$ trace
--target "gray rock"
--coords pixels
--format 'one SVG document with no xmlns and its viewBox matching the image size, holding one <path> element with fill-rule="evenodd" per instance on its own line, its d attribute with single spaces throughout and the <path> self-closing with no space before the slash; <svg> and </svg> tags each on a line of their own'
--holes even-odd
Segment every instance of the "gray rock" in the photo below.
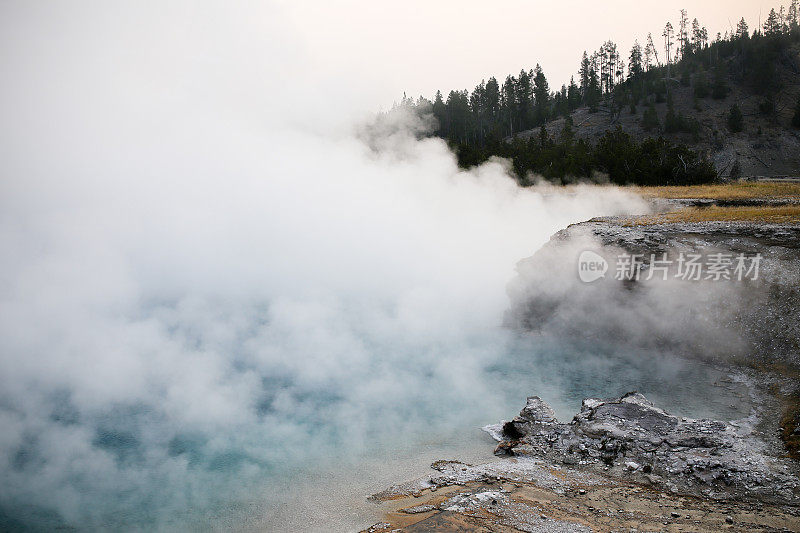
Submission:
<svg viewBox="0 0 800 533">
<path fill-rule="evenodd" d="M 438 509 L 433 505 L 419 505 L 403 509 L 400 511 L 406 514 L 419 514 L 428 512 Z"/>
<path fill-rule="evenodd" d="M 510 422 L 505 423 L 502 428 L 503 435 L 512 439 L 517 439 L 534 431 L 537 426 L 542 425 L 548 426 L 557 423 L 555 412 L 547 403 L 537 396 L 527 397 L 527 403 L 520 413 L 520 415 Z"/>
<path fill-rule="evenodd" d="M 640 466 L 639 464 L 633 461 L 628 461 L 626 462 L 625 463 L 625 467 L 630 471 L 635 471 L 639 470 Z"/>
<path fill-rule="evenodd" d="M 798 503 L 798 480 L 787 466 L 785 458 L 767 455 L 761 442 L 741 425 L 712 420 L 699 420 L 676 417 L 655 406 L 641 394 L 633 392 L 611 400 L 588 399 L 583 402 L 581 410 L 570 423 L 558 423 L 548 405 L 538 397 L 529 398 L 526 406 L 508 428 L 507 439 L 498 446 L 496 454 L 538 457 L 557 463 L 589 465 L 598 468 L 608 468 L 610 473 L 621 472 L 670 491 L 709 496 L 716 498 L 739 497 L 763 499 L 784 503 Z"/>
</svg>

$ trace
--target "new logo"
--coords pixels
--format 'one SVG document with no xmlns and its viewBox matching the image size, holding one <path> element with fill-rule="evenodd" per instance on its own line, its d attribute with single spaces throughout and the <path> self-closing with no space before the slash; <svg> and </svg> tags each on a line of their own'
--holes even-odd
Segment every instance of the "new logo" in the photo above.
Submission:
<svg viewBox="0 0 800 533">
<path fill-rule="evenodd" d="M 586 250 L 581 253 L 578 260 L 578 274 L 581 281 L 585 283 L 590 283 L 604 277 L 609 268 L 606 260 L 594 251 Z"/>
</svg>

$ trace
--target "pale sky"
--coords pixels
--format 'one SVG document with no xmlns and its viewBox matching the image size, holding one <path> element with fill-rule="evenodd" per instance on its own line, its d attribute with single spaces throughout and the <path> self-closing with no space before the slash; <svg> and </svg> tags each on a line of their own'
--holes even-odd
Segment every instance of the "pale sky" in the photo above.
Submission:
<svg viewBox="0 0 800 533">
<path fill-rule="evenodd" d="M 708 28 L 710 37 L 727 30 L 744 15 L 752 30 L 778 4 L 777 0 L 702 0 L 691 2 L 672 0 L 606 0 L 602 1 L 564 0 L 555 1 L 523 0 L 472 1 L 458 0 L 407 0 L 400 2 L 381 0 L 342 0 L 325 2 L 286 0 L 282 3 L 300 43 L 315 60 L 317 67 L 362 80 L 367 76 L 376 91 L 371 93 L 384 102 L 400 96 L 404 90 L 411 95 L 431 96 L 436 89 L 473 88 L 481 79 L 494 75 L 499 79 L 540 62 L 553 88 L 559 87 L 575 73 L 583 50 L 596 50 L 606 39 L 613 39 L 627 54 L 635 38 L 644 43 L 648 32 L 652 32 L 656 46 L 662 45 L 662 29 L 669 19 L 677 29 L 680 8 L 687 8 L 690 21 L 695 17 Z"/>
<path fill-rule="evenodd" d="M 4 81 L 0 94 L 13 112 L 28 107 L 32 114 L 24 123 L 52 124 L 51 113 L 69 112 L 78 117 L 93 113 L 104 118 L 124 107 L 140 106 L 142 118 L 154 98 L 173 98 L 167 110 L 175 114 L 182 105 L 190 115 L 198 112 L 231 113 L 235 107 L 239 116 L 256 124 L 264 121 L 287 120 L 316 128 L 349 127 L 352 119 L 389 107 L 404 95 L 433 97 L 435 90 L 472 89 L 482 80 L 494 75 L 502 82 L 506 75 L 541 64 L 554 91 L 576 74 L 583 51 L 593 51 L 612 38 L 626 58 L 635 38 L 644 43 L 650 31 L 657 46 L 663 45 L 661 34 L 668 19 L 677 27 L 682 2 L 675 0 L 606 0 L 602 1 L 480 0 L 258 0 L 231 3 L 145 0 L 139 2 L 84 0 L 76 3 L 9 1 L 0 4 L 0 72 Z M 767 15 L 774 0 L 704 0 L 688 6 L 689 19 L 698 18 L 712 37 L 733 27 L 743 15 L 754 29 Z"/>
</svg>

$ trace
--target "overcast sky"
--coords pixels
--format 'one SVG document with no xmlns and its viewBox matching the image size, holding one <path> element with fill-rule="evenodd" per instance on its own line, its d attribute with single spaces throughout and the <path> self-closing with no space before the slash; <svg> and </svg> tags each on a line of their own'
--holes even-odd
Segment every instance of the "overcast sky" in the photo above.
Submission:
<svg viewBox="0 0 800 533">
<path fill-rule="evenodd" d="M 407 0 L 399 3 L 382 0 L 294 1 L 284 0 L 283 6 L 302 42 L 320 68 L 327 68 L 359 78 L 369 75 L 377 96 L 386 99 L 406 91 L 412 95 L 431 95 L 436 89 L 473 88 L 482 78 L 494 75 L 498 78 L 541 63 L 553 88 L 568 80 L 577 69 L 582 51 L 597 49 L 607 38 L 616 41 L 627 54 L 635 38 L 642 42 L 651 31 L 658 47 L 662 44 L 661 33 L 668 19 L 677 28 L 680 8 L 687 8 L 690 20 L 697 17 L 713 36 L 728 29 L 744 16 L 752 28 L 765 18 L 770 8 L 778 6 L 777 0 L 702 0 L 690 2 L 674 0 L 561 0 L 557 1 L 521 0 L 473 1 L 457 0 Z"/>
<path fill-rule="evenodd" d="M 554 90 L 576 73 L 583 50 L 595 50 L 605 41 L 612 38 L 627 56 L 635 38 L 643 43 L 651 31 L 657 46 L 662 47 L 661 33 L 667 20 L 677 27 L 681 7 L 687 7 L 690 20 L 697 17 L 712 37 L 733 27 L 743 15 L 753 29 L 778 0 L 704 0 L 689 2 L 674 0 L 564 0 L 549 2 L 529 0 L 403 0 L 283 0 L 238 2 L 234 4 L 143 1 L 132 3 L 86 0 L 74 3 L 7 1 L 0 6 L 0 66 L 7 81 L 32 72 L 38 79 L 33 88 L 61 98 L 66 87 L 53 83 L 55 76 L 102 83 L 114 82 L 110 76 L 95 81 L 103 72 L 116 71 L 119 91 L 142 90 L 142 78 L 188 84 L 199 92 L 223 82 L 234 92 L 253 91 L 283 108 L 281 114 L 296 117 L 304 112 L 321 122 L 321 116 L 350 116 L 389 106 L 404 94 L 432 97 L 436 90 L 473 89 L 480 80 L 494 75 L 501 81 L 506 75 L 541 64 Z M 242 107 L 252 104 L 254 94 L 232 99 Z M 285 98 L 306 102 L 305 109 L 286 105 Z M 332 106 L 323 113 L 318 107 Z M 32 87 L 20 91 L 26 96 Z"/>
</svg>

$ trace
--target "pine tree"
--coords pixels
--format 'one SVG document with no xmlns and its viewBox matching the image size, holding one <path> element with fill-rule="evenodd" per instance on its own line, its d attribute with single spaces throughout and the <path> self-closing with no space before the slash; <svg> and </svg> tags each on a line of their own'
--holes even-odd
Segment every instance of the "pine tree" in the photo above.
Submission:
<svg viewBox="0 0 800 533">
<path fill-rule="evenodd" d="M 708 39 L 707 29 L 705 27 L 701 27 L 697 17 L 692 22 L 691 48 L 694 53 L 698 52 L 704 48 Z"/>
<path fill-rule="evenodd" d="M 787 22 L 787 18 L 786 11 L 785 7 L 781 5 L 778 15 L 780 24 L 780 29 L 781 33 L 788 33 L 789 30 Z"/>
<path fill-rule="evenodd" d="M 438 125 L 437 131 L 441 136 L 446 137 L 448 136 L 448 128 L 446 116 L 446 106 L 443 100 L 441 91 L 437 91 L 434 101 L 432 110 L 433 114 L 437 121 Z"/>
<path fill-rule="evenodd" d="M 469 104 L 469 98 L 467 90 L 461 91 L 451 91 L 445 103 L 449 134 L 450 139 L 463 143 L 468 142 L 472 116 Z"/>
<path fill-rule="evenodd" d="M 533 91 L 536 110 L 536 117 L 537 123 L 541 124 L 547 120 L 549 113 L 548 107 L 550 92 L 547 80 L 540 65 L 538 63 L 534 69 L 533 86 Z"/>
<path fill-rule="evenodd" d="M 550 143 L 550 141 L 547 130 L 544 124 L 540 126 L 539 139 L 542 148 L 543 148 L 547 147 Z"/>
<path fill-rule="evenodd" d="M 533 114 L 532 98 L 533 92 L 531 83 L 532 75 L 527 72 L 523 68 L 518 76 L 516 88 L 517 106 L 518 128 L 520 131 L 530 128 L 531 118 Z"/>
<path fill-rule="evenodd" d="M 681 58 L 686 57 L 689 51 L 688 17 L 686 9 L 682 9 L 679 23 L 679 32 L 680 54 Z M 676 61 L 677 59 L 677 53 L 676 55 Z"/>
<path fill-rule="evenodd" d="M 590 80 L 591 64 L 586 51 L 584 51 L 579 71 L 580 81 L 580 87 L 583 101 L 586 102 Z"/>
<path fill-rule="evenodd" d="M 504 82 L 501 91 L 501 112 L 504 122 L 508 126 L 507 135 L 512 136 L 514 135 L 514 116 L 517 108 L 516 85 L 516 81 L 513 76 L 508 75 Z"/>
<path fill-rule="evenodd" d="M 597 70 L 595 68 L 591 68 L 589 72 L 589 81 L 587 89 L 586 103 L 589 107 L 589 111 L 593 113 L 597 112 L 599 103 L 602 96 Z"/>
<path fill-rule="evenodd" d="M 628 69 L 629 79 L 635 78 L 639 76 L 644 72 L 642 58 L 642 49 L 637 40 L 632 47 L 629 59 L 629 65 Z"/>
<path fill-rule="evenodd" d="M 673 44 L 674 30 L 672 24 L 668 21 L 662 34 L 665 39 L 666 60 L 668 75 L 667 73 L 667 77 L 670 77 L 669 71 L 672 60 L 671 51 Z"/>
<path fill-rule="evenodd" d="M 612 91 L 614 86 L 620 83 L 624 80 L 624 61 L 619 52 L 616 44 L 612 41 L 608 41 L 607 45 L 610 68 L 611 83 L 610 85 Z"/>
<path fill-rule="evenodd" d="M 609 40 L 602 45 L 598 53 L 601 65 L 601 90 L 606 93 L 612 92 L 615 85 L 622 81 L 624 74 L 624 64 L 618 50 L 617 44 Z"/>
<path fill-rule="evenodd" d="M 791 32 L 795 32 L 798 31 L 798 0 L 792 0 L 788 12 L 787 19 L 787 23 Z"/>
<path fill-rule="evenodd" d="M 574 77 L 571 77 L 569 86 L 568 87 L 567 97 L 568 105 L 569 110 L 571 111 L 579 107 L 582 100 L 582 97 L 580 89 L 575 82 Z"/>
<path fill-rule="evenodd" d="M 770 12 L 767 19 L 764 24 L 763 27 L 765 35 L 769 36 L 773 36 L 781 34 L 781 24 L 777 13 L 773 7 Z"/>
<path fill-rule="evenodd" d="M 743 39 L 747 39 L 749 36 L 749 28 L 744 18 L 743 17 L 737 25 L 736 33 L 735 34 L 736 38 Z"/>
<path fill-rule="evenodd" d="M 477 141 L 482 144 L 484 140 L 486 132 L 486 127 L 488 123 L 488 117 L 484 106 L 485 100 L 485 82 L 483 79 L 480 84 L 476 86 L 469 98 L 469 103 L 474 119 L 475 130 L 474 135 Z"/>
<path fill-rule="evenodd" d="M 562 84 L 561 90 L 554 95 L 555 97 L 554 103 L 552 107 L 555 115 L 563 116 L 567 116 L 570 110 L 569 106 L 568 95 L 568 89 L 566 85 Z"/>
<path fill-rule="evenodd" d="M 499 122 L 500 118 L 500 88 L 496 78 L 491 76 L 485 85 L 484 100 L 483 106 L 489 118 L 490 122 L 493 126 Z"/>
</svg>

